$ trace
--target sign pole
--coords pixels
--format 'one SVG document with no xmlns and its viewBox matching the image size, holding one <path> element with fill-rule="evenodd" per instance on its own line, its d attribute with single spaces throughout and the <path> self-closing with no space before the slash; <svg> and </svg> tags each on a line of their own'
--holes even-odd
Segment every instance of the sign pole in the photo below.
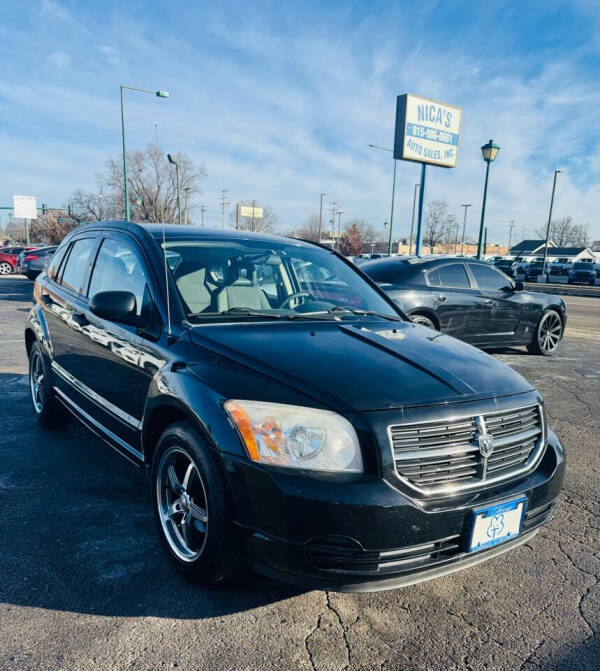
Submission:
<svg viewBox="0 0 600 671">
<path fill-rule="evenodd" d="M 415 253 L 417 257 L 421 257 L 422 231 L 422 216 L 423 212 L 424 196 L 426 173 L 426 163 L 421 163 L 421 173 L 419 195 L 418 215 L 417 226 L 417 231 L 415 245 Z"/>
<path fill-rule="evenodd" d="M 240 225 L 239 218 L 240 214 L 239 209 L 240 211 L 240 206 L 238 202 L 236 205 L 236 230 L 239 230 Z"/>
<path fill-rule="evenodd" d="M 28 220 L 26 218 L 24 221 L 25 224 L 26 240 L 27 247 L 31 246 L 30 245 L 30 240 L 28 224 Z"/>
</svg>

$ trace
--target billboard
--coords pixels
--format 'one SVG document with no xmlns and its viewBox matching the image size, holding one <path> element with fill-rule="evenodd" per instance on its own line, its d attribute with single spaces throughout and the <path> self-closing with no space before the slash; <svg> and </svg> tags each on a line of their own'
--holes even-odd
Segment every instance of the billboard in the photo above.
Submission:
<svg viewBox="0 0 600 671">
<path fill-rule="evenodd" d="M 35 196 L 13 195 L 13 210 L 15 218 L 28 219 L 37 219 L 37 205 Z"/>
<path fill-rule="evenodd" d="M 407 160 L 451 168 L 456 166 L 460 131 L 462 110 L 454 106 L 409 94 L 397 96 L 396 121 L 394 147 L 394 159 Z"/>
<path fill-rule="evenodd" d="M 248 217 L 256 219 L 260 219 L 263 218 L 263 208 L 259 207 L 255 207 L 242 205 L 239 205 L 239 216 L 244 217 Z"/>
</svg>

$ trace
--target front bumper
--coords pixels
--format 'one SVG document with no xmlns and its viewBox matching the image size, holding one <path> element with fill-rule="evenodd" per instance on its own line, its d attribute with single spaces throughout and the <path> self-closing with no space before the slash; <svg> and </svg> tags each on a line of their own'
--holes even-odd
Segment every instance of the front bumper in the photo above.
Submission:
<svg viewBox="0 0 600 671">
<path fill-rule="evenodd" d="M 465 568 L 498 555 L 529 540 L 541 525 L 551 517 L 564 475 L 565 455 L 558 437 L 550 431 L 547 451 L 534 471 L 516 480 L 498 484 L 488 490 L 432 501 L 408 497 L 395 483 L 365 475 L 358 479 L 343 480 L 331 476 L 318 479 L 298 476 L 277 470 L 260 468 L 236 457 L 223 455 L 236 511 L 236 520 L 257 572 L 304 588 L 344 591 L 373 591 L 398 587 L 430 579 Z M 466 552 L 474 509 L 523 496 L 528 497 L 521 537 L 478 553 Z"/>
</svg>

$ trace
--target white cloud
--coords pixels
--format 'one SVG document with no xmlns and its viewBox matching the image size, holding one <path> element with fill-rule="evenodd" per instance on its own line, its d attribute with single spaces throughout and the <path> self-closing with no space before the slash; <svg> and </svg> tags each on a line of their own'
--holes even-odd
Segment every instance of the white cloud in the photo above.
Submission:
<svg viewBox="0 0 600 671">
<path fill-rule="evenodd" d="M 67 68 L 70 64 L 71 60 L 69 54 L 63 51 L 52 51 L 48 56 L 46 60 L 47 64 L 52 68 L 58 70 L 63 70 Z"/>
</svg>

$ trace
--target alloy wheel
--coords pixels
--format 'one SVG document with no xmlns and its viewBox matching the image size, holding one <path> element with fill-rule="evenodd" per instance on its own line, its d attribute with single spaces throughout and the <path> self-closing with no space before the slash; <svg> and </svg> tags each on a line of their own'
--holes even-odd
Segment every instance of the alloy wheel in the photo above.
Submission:
<svg viewBox="0 0 600 671">
<path fill-rule="evenodd" d="M 172 447 L 164 453 L 158 466 L 156 478 L 156 489 L 158 510 L 163 531 L 171 549 L 181 561 L 192 562 L 200 556 L 205 545 L 208 528 L 208 515 L 206 489 L 198 467 L 190 455 L 181 447 Z"/>
<path fill-rule="evenodd" d="M 559 316 L 556 312 L 552 311 L 547 313 L 543 316 L 538 329 L 538 341 L 540 349 L 546 353 L 553 352 L 557 347 L 560 341 L 562 334 L 562 323 Z"/>
<path fill-rule="evenodd" d="M 30 387 L 34 409 L 39 414 L 43 411 L 44 397 L 44 386 L 43 388 L 44 374 L 43 364 L 40 353 L 36 351 L 31 355 L 30 366 Z"/>
<path fill-rule="evenodd" d="M 7 275 L 12 273 L 12 266 L 7 262 L 1 262 L 0 265 L 0 275 Z"/>
</svg>

